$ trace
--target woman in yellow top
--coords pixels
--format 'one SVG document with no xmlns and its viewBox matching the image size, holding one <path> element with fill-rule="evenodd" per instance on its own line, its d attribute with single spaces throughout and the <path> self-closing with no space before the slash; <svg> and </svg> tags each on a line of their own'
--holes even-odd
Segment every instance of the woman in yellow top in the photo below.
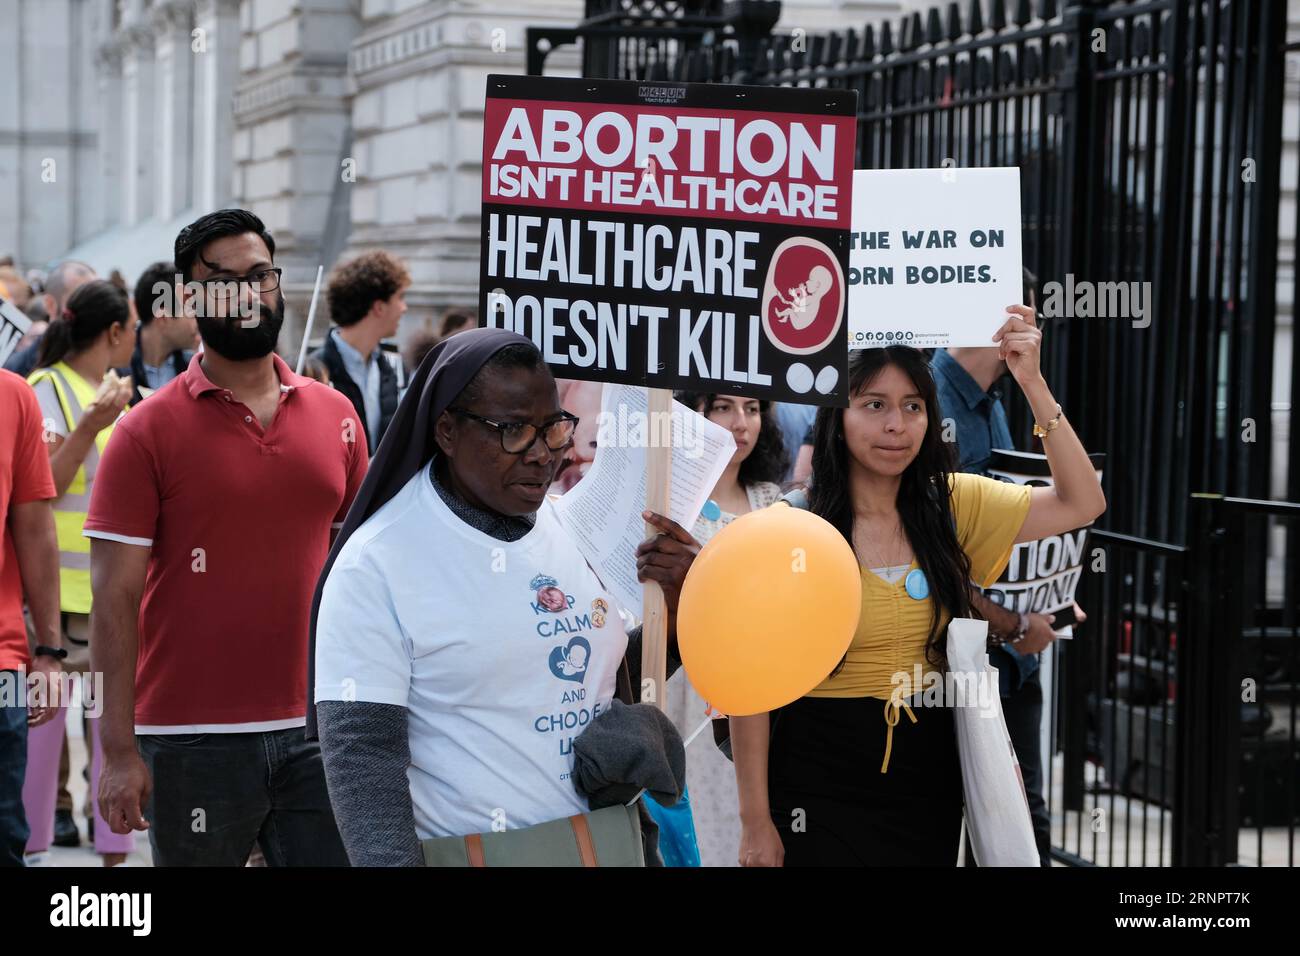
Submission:
<svg viewBox="0 0 1300 956">
<path fill-rule="evenodd" d="M 1030 488 L 956 472 L 951 446 L 945 443 L 935 387 L 922 352 L 902 346 L 856 352 L 849 362 L 850 407 L 820 410 L 814 428 L 813 468 L 806 506 L 842 531 L 862 565 L 863 596 L 859 628 L 841 665 L 810 694 L 774 713 L 732 719 L 732 740 L 742 822 L 741 865 L 954 865 L 957 860 L 963 792 L 951 712 L 923 692 L 928 672 L 943 671 L 947 623 L 953 616 L 971 617 L 968 587 L 991 585 L 1008 559 L 1013 544 L 1071 530 L 1096 519 L 1106 505 L 1094 468 L 1040 373 L 1040 338 L 1031 308 L 1014 305 L 994 341 L 1029 403 L 1052 471 L 1053 488 Z"/>
<path fill-rule="evenodd" d="M 111 369 L 129 364 L 136 340 L 135 323 L 126 293 L 106 280 L 95 280 L 79 286 L 68 299 L 62 315 L 51 322 L 42 339 L 36 369 L 29 378 L 41 406 L 50 463 L 58 496 L 54 504 L 60 563 L 60 595 L 64 631 L 63 648 L 72 652 L 63 670 L 83 670 L 89 667 L 87 638 L 91 596 L 88 540 L 81 534 L 99 458 L 132 393 L 129 379 L 100 391 Z M 24 801 L 31 831 L 27 853 L 41 853 L 50 846 L 66 710 L 29 734 Z M 98 801 L 91 799 L 95 814 L 94 839 L 105 866 L 123 862 L 133 847 L 133 835 L 116 835 L 98 813 Z M 98 744 L 98 719 L 89 719 L 88 757 L 91 761 L 91 794 L 97 793 L 101 760 Z"/>
</svg>

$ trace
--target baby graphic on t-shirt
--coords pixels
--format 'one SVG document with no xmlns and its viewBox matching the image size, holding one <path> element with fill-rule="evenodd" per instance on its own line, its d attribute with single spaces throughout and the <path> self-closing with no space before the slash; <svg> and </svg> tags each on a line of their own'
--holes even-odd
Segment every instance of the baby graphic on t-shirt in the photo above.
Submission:
<svg viewBox="0 0 1300 956">
<path fill-rule="evenodd" d="M 572 676 L 586 670 L 588 655 L 588 649 L 582 645 L 576 644 L 568 649 L 567 656 L 561 658 L 558 665 L 562 673 L 566 676 Z"/>
</svg>

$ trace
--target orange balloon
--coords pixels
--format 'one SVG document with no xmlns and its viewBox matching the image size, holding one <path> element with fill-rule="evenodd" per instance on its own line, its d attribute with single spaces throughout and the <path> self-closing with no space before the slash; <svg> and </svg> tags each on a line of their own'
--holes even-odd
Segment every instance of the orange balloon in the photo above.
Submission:
<svg viewBox="0 0 1300 956">
<path fill-rule="evenodd" d="M 691 682 L 705 700 L 726 715 L 743 716 L 770 711 L 794 701 L 821 683 L 840 661 L 854 637 L 861 610 L 861 580 L 859 564 L 849 544 L 829 522 L 807 511 L 780 504 L 742 515 L 718 533 L 698 554 L 683 584 L 676 618 L 680 656 Z"/>
</svg>

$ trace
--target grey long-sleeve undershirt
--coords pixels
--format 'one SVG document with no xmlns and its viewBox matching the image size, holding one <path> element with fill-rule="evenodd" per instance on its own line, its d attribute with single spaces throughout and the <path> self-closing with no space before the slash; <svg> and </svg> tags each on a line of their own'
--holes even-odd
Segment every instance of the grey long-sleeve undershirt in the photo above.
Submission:
<svg viewBox="0 0 1300 956">
<path fill-rule="evenodd" d="M 410 761 L 408 710 L 402 706 L 360 701 L 320 701 L 317 706 L 319 736 L 329 796 L 343 842 L 353 866 L 423 866 L 423 855 L 416 831 L 407 771 Z M 434 487 L 456 515 L 478 529 L 503 540 L 518 540 L 533 526 L 533 516 L 503 518 L 480 511 L 456 499 L 434 479 Z M 627 658 L 634 695 L 640 696 L 641 626 L 629 631 Z M 669 654 L 668 671 L 670 677 L 680 663 Z"/>
</svg>

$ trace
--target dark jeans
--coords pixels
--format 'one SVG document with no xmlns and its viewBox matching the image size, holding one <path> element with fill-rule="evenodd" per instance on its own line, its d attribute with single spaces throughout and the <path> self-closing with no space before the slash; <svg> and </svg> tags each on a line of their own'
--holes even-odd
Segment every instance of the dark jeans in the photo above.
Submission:
<svg viewBox="0 0 1300 956">
<path fill-rule="evenodd" d="M 153 789 L 145 815 L 150 822 L 149 837 L 155 866 L 244 866 L 255 843 L 259 843 L 269 866 L 348 866 L 348 861 L 330 806 L 318 743 L 305 741 L 303 728 L 264 732 L 137 736 L 138 749 L 152 777 Z"/>
<path fill-rule="evenodd" d="M 1018 689 L 1001 700 L 1006 723 L 1022 772 L 1040 860 L 1043 866 L 1050 866 L 1050 820 L 1043 797 L 1043 777 L 1040 729 L 1042 720 L 1043 696 L 1039 671 L 1035 670 Z"/>
<path fill-rule="evenodd" d="M 27 729 L 26 684 L 24 673 L 16 670 L 0 670 L 0 866 L 23 866 L 24 852 L 29 833 L 22 797 L 27 758 Z"/>
</svg>

